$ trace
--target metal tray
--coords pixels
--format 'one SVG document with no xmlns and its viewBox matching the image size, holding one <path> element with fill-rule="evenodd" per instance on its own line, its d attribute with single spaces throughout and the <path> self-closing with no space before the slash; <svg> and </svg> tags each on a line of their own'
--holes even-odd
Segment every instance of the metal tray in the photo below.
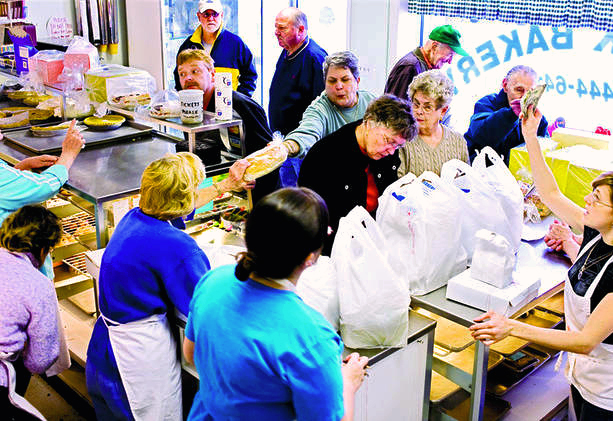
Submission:
<svg viewBox="0 0 613 421">
<path fill-rule="evenodd" d="M 473 345 L 459 352 L 451 352 L 438 346 L 434 347 L 433 357 L 444 361 L 470 374 L 473 372 L 474 356 L 475 345 Z M 459 386 L 433 370 L 432 375 L 430 398 L 433 404 L 439 403 L 461 389 Z M 490 352 L 488 358 L 488 371 L 495 367 L 503 361 L 503 357 L 495 352 Z"/>
<path fill-rule="evenodd" d="M 546 300 L 537 306 L 537 308 L 562 316 L 564 315 L 564 292 L 562 291 L 557 294 Z"/>
<path fill-rule="evenodd" d="M 470 394 L 464 390 L 460 390 L 430 409 L 430 419 L 442 419 L 433 414 L 433 412 L 441 412 L 457 420 L 468 420 L 470 411 Z M 482 420 L 495 421 L 502 419 L 511 407 L 510 403 L 498 397 L 492 395 L 486 394 L 484 400 L 483 413 Z"/>
<path fill-rule="evenodd" d="M 458 352 L 463 350 L 474 343 L 475 341 L 471 335 L 469 329 L 448 319 L 421 308 L 415 308 L 415 311 L 437 322 L 434 340 L 435 343 L 454 352 Z"/>
<path fill-rule="evenodd" d="M 536 361 L 519 370 L 511 366 L 506 360 L 501 364 L 489 372 L 487 380 L 486 391 L 500 397 L 517 385 L 525 378 L 556 354 L 551 354 L 535 347 L 526 347 L 521 352 L 532 358 Z"/>
<path fill-rule="evenodd" d="M 81 132 L 85 141 L 85 150 L 97 145 L 123 142 L 151 135 L 153 129 L 148 126 L 128 120 L 120 127 L 114 130 L 108 131 L 93 131 L 88 129 Z M 47 154 L 60 153 L 65 135 L 61 135 L 48 137 L 39 137 L 33 136 L 29 128 L 5 133 L 5 139 L 10 142 L 36 154 Z"/>
</svg>

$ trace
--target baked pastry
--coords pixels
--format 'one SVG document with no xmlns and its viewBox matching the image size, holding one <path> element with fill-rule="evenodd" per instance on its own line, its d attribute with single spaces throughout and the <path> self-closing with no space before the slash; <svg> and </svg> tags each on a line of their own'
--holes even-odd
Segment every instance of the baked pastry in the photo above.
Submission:
<svg viewBox="0 0 613 421">
<path fill-rule="evenodd" d="M 149 114 L 151 117 L 163 119 L 180 117 L 181 113 L 181 107 L 179 101 L 168 101 L 170 102 L 161 103 L 154 105 L 150 108 Z"/>
<path fill-rule="evenodd" d="M 274 143 L 246 157 L 250 164 L 247 168 L 243 177 L 245 181 L 252 181 L 273 171 L 279 167 L 288 158 L 288 152 L 286 147 L 281 143 Z"/>
<path fill-rule="evenodd" d="M 151 100 L 150 93 L 130 93 L 132 94 L 112 96 L 110 103 L 123 109 L 129 110 L 133 110 L 137 105 L 147 105 Z"/>
</svg>

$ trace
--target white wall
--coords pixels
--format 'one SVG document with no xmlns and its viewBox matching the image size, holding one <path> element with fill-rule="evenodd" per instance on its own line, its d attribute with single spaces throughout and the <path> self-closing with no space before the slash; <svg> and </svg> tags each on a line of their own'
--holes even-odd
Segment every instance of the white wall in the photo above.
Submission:
<svg viewBox="0 0 613 421">
<path fill-rule="evenodd" d="M 28 8 L 28 14 L 27 19 L 33 23 L 37 29 L 37 39 L 48 38 L 49 35 L 46 28 L 47 23 L 51 17 L 66 17 L 73 26 L 73 31 L 76 31 L 75 9 L 74 0 L 26 0 L 26 5 Z M 126 0 L 118 0 L 119 38 L 119 49 L 117 54 L 113 55 L 106 53 L 100 53 L 102 60 L 109 63 L 127 64 L 127 35 L 125 21 L 125 4 Z"/>
</svg>

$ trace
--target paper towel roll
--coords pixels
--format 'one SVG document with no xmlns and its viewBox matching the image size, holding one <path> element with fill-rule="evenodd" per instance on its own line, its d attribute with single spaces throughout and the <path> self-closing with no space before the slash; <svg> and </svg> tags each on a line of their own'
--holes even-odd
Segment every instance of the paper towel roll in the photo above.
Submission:
<svg viewBox="0 0 613 421">
<path fill-rule="evenodd" d="M 215 82 L 215 101 L 216 119 L 221 120 L 228 120 L 232 119 L 233 110 L 232 105 L 232 73 L 220 72 L 222 73 L 216 73 Z"/>
</svg>

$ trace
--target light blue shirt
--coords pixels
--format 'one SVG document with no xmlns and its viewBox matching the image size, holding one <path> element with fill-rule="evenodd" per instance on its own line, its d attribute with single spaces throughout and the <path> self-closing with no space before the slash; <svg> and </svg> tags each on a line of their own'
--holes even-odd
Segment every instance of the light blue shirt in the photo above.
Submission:
<svg viewBox="0 0 613 421">
<path fill-rule="evenodd" d="M 63 165 L 54 165 L 41 173 L 37 173 L 16 169 L 0 159 L 0 225 L 8 215 L 26 205 L 40 203 L 54 196 L 68 179 L 68 169 Z M 48 255 L 42 268 L 40 268 L 41 272 L 51 279 L 54 277 L 51 258 Z"/>
<path fill-rule="evenodd" d="M 190 312 L 185 331 L 186 337 L 195 343 L 194 360 L 200 379 L 200 389 L 194 399 L 188 420 L 197 421 L 218 419 L 229 420 L 249 419 L 253 420 L 288 421 L 297 419 L 302 421 L 319 420 L 337 421 L 343 417 L 343 384 L 341 372 L 341 354 L 343 347 L 341 340 L 323 316 L 304 303 L 294 292 L 272 288 L 250 280 L 241 283 L 234 275 L 235 264 L 214 269 L 202 278 L 196 287 L 190 306 Z"/>
<path fill-rule="evenodd" d="M 348 108 L 339 107 L 332 103 L 324 92 L 312 101 L 312 103 L 306 108 L 299 126 L 284 138 L 296 141 L 300 147 L 300 151 L 296 158 L 303 158 L 311 147 L 320 139 L 336 131 L 345 125 L 363 118 L 366 109 L 371 101 L 375 99 L 375 95 L 367 91 L 358 90 L 358 102 L 354 107 Z"/>
</svg>

